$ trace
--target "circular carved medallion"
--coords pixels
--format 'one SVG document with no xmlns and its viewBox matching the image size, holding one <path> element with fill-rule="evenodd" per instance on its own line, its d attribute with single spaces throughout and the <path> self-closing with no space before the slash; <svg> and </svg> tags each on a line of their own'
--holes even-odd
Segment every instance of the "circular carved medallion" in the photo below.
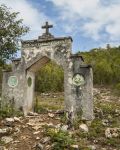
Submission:
<svg viewBox="0 0 120 150">
<path fill-rule="evenodd" d="M 18 84 L 18 78 L 15 76 L 10 76 L 8 80 L 8 84 L 10 88 L 11 86 L 13 88 L 17 86 Z"/>
<path fill-rule="evenodd" d="M 85 84 L 85 80 L 83 76 L 79 74 L 75 74 L 73 78 L 73 85 L 77 86 L 81 86 Z"/>
</svg>

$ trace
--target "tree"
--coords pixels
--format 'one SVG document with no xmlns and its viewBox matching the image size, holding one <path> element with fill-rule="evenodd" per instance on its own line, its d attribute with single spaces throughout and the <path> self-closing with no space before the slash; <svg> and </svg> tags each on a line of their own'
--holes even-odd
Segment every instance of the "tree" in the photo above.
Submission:
<svg viewBox="0 0 120 150">
<path fill-rule="evenodd" d="M 34 89 L 38 92 L 46 92 L 46 91 L 50 92 L 50 91 L 54 92 L 58 92 L 58 91 L 60 92 L 64 90 L 64 73 L 62 67 L 58 65 L 52 61 L 51 61 L 43 67 L 37 72 L 36 77 L 35 84 L 36 84 L 35 88 L 37 89 Z"/>
<path fill-rule="evenodd" d="M 7 59 L 11 59 L 13 56 L 13 54 L 15 54 L 19 48 L 18 43 L 22 35 L 24 35 L 27 31 L 28 33 L 29 28 L 23 25 L 22 22 L 23 20 L 22 19 L 18 19 L 18 14 L 20 13 L 16 12 L 11 12 L 9 8 L 8 9 L 5 5 L 1 5 L 0 8 L 0 63 L 4 63 Z"/>
<path fill-rule="evenodd" d="M 82 52 L 80 53 L 83 57 L 85 61 L 87 64 L 91 64 L 93 68 L 93 74 L 94 84 L 102 85 L 100 84 L 107 85 L 119 85 L 120 81 L 120 47 L 110 47 L 110 44 L 108 49 L 106 49 L 102 48 L 96 51 L 95 49 L 90 50 L 92 51 L 86 52 Z"/>
</svg>

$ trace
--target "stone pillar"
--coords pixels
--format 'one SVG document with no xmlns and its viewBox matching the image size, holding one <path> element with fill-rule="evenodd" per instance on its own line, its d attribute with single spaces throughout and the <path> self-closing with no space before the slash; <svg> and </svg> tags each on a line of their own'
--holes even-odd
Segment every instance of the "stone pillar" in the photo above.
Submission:
<svg viewBox="0 0 120 150">
<path fill-rule="evenodd" d="M 24 113 L 26 116 L 28 112 L 33 111 L 34 96 L 34 92 L 35 82 L 35 73 L 30 71 L 27 71 L 26 80 L 27 81 L 26 84 L 26 95 L 24 105 Z"/>
<path fill-rule="evenodd" d="M 72 66 L 73 71 L 72 84 L 72 93 L 74 102 L 76 106 L 75 105 L 75 110 L 77 115 L 80 115 L 82 120 L 92 120 L 94 119 L 93 110 L 93 76 L 92 69 L 90 65 L 85 65 L 82 57 L 77 55 L 73 55 L 71 58 L 73 63 L 73 68 Z"/>
<path fill-rule="evenodd" d="M 72 90 L 72 81 L 73 71 L 72 73 L 71 68 L 68 68 L 64 70 L 64 94 L 65 98 L 64 96 L 65 100 L 65 110 L 67 114 L 67 118 L 69 122 L 70 120 L 70 125 L 72 123 L 75 118 L 75 110 L 76 104 L 73 97 Z"/>
<path fill-rule="evenodd" d="M 8 105 L 11 103 L 15 105 L 13 106 L 17 109 L 21 110 L 23 108 L 25 93 L 25 77 L 24 73 L 19 71 L 20 72 L 15 71 L 17 72 L 12 72 L 4 71 L 3 74 L 2 90 L 2 103 L 3 105 L 1 106 Z"/>
</svg>

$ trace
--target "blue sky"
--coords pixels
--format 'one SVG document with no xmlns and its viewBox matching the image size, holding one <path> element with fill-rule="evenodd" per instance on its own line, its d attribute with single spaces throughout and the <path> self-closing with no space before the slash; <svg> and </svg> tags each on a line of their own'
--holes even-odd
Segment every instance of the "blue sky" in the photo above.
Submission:
<svg viewBox="0 0 120 150">
<path fill-rule="evenodd" d="M 52 34 L 56 37 L 67 36 L 72 36 L 73 40 L 73 51 L 74 53 L 78 51 L 88 51 L 93 48 L 101 47 L 105 47 L 107 43 L 108 43 L 114 46 L 120 45 L 120 0 L 0 0 L 0 4 L 4 3 L 5 4 L 12 9 L 10 10 L 20 12 L 19 18 L 23 18 L 24 20 L 24 24 L 30 27 L 30 31 L 26 36 L 22 37 L 22 39 L 27 40 L 39 38 L 37 37 L 43 33 L 43 32 L 41 28 L 45 21 L 48 21 L 54 25 L 54 28 L 50 30 Z"/>
</svg>

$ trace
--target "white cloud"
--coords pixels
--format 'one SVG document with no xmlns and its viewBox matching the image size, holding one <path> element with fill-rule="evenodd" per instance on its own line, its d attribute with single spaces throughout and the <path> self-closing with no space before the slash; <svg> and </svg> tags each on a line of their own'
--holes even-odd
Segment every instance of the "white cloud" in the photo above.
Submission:
<svg viewBox="0 0 120 150">
<path fill-rule="evenodd" d="M 71 26 L 79 26 L 79 28 L 77 28 L 78 32 L 82 32 L 85 36 L 90 37 L 91 37 L 95 40 L 100 40 L 105 37 L 106 38 L 107 37 L 108 39 L 113 41 L 118 40 L 120 39 L 120 0 L 106 0 L 106 3 L 105 0 L 48 0 L 46 1 L 50 1 L 57 7 L 61 10 L 60 16 L 59 16 L 62 20 L 67 22 L 68 24 L 71 23 Z M 71 27 L 71 33 L 74 32 L 74 28 Z"/>
<path fill-rule="evenodd" d="M 40 10 L 39 11 L 35 8 L 34 8 L 30 2 L 26 0 L 0 0 L 0 4 L 4 4 L 3 3 L 8 7 L 11 8 L 11 11 L 20 12 L 19 17 L 20 18 L 24 19 L 23 20 L 23 23 L 29 27 L 30 27 L 30 32 L 23 38 L 26 39 L 36 38 L 42 33 L 41 26 L 45 21 L 45 20 L 49 20 L 50 19 L 46 17 L 44 13 Z"/>
</svg>

